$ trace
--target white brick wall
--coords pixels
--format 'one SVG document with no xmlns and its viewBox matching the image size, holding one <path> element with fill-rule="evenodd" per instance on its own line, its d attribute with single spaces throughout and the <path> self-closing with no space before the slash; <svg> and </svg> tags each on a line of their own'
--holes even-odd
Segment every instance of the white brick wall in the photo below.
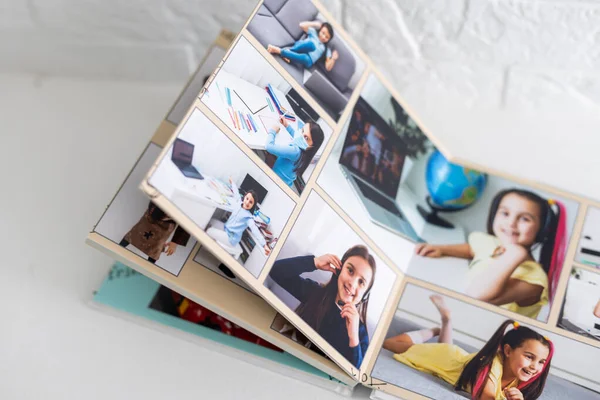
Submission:
<svg viewBox="0 0 600 400">
<path fill-rule="evenodd" d="M 323 0 L 324 4 L 407 98 L 435 96 L 462 104 L 465 108 L 480 107 L 521 111 L 553 112 L 560 110 L 596 112 L 600 106 L 600 0 Z M 0 72 L 30 72 L 38 74 L 183 83 L 221 28 L 238 31 L 257 2 L 253 0 L 158 0 L 150 2 L 141 0 L 39 0 L 19 1 L 3 0 L 0 7 Z"/>
</svg>

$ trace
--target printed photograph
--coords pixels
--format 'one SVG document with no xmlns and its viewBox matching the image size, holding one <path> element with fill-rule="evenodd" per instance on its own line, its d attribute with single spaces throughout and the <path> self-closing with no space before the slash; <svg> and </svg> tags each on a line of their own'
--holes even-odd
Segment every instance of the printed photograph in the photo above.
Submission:
<svg viewBox="0 0 600 400">
<path fill-rule="evenodd" d="M 338 138 L 317 182 L 332 198 L 377 244 L 401 269 L 414 277 L 507 309 L 525 316 L 545 321 L 552 302 L 579 207 L 577 202 L 449 162 L 375 76 L 371 74 L 365 84 L 347 127 Z M 408 260 L 405 252 L 397 248 L 409 240 L 412 250 Z"/>
<path fill-rule="evenodd" d="M 218 314 L 200 305 L 164 286 L 161 285 L 156 294 L 149 305 L 149 308 L 165 313 L 192 323 L 200 325 L 222 333 L 231 336 L 283 353 L 283 350 L 275 346 L 256 335 L 239 326 Z"/>
<path fill-rule="evenodd" d="M 571 272 L 561 310 L 558 322 L 558 327 L 576 333 L 585 337 L 600 341 L 600 273 L 596 273 L 580 268 L 574 267 Z"/>
<path fill-rule="evenodd" d="M 355 367 L 359 369 L 393 286 L 398 278 L 395 272 L 378 257 L 343 220 L 317 193 L 311 192 L 265 281 L 265 286 Z"/>
<path fill-rule="evenodd" d="M 271 325 L 271 329 L 272 329 L 295 342 L 313 351 L 321 356 L 328 358 L 326 354 L 324 353 L 315 345 L 293 325 L 284 317 L 281 314 L 277 313 Z"/>
<path fill-rule="evenodd" d="M 168 199 L 196 225 L 255 277 L 259 275 L 295 205 L 292 199 L 255 164 L 197 108 L 189 117 L 167 153 L 149 179 L 149 183 Z"/>
<path fill-rule="evenodd" d="M 425 223 L 417 209 L 419 200 L 411 188 L 414 182 L 422 180 L 423 171 L 418 162 L 432 151 L 433 145 L 416 124 L 392 96 L 375 75 L 370 74 L 350 117 L 345 124 L 317 180 L 318 185 L 376 242 L 378 246 L 401 269 L 406 272 L 415 242 L 421 241 Z"/>
<path fill-rule="evenodd" d="M 332 134 L 332 129 L 250 43 L 246 38 L 240 38 L 200 100 L 277 174 L 283 183 L 300 195 L 303 189 Z"/>
<path fill-rule="evenodd" d="M 137 187 L 161 152 L 161 148 L 154 144 L 150 143 L 101 218 L 94 231 L 142 258 L 177 276 L 183 267 L 195 245 L 196 241 L 180 226 L 157 206 L 142 192 Z"/>
<path fill-rule="evenodd" d="M 587 211 L 575 259 L 579 263 L 600 269 L 600 209 L 595 207 L 589 207 Z"/>
<path fill-rule="evenodd" d="M 445 161 L 439 153 L 433 153 L 427 161 L 424 183 L 431 179 L 439 181 L 428 186 L 427 202 L 431 203 L 428 224 L 437 226 L 436 234 L 428 237 L 427 242 L 417 244 L 414 256 L 409 265 L 408 274 L 412 276 L 464 294 L 530 318 L 545 321 L 554 298 L 579 206 L 577 202 L 567 199 L 496 176 L 486 175 L 477 185 L 477 190 L 465 197 L 472 199 L 458 209 L 450 207 L 451 212 L 439 211 L 437 204 L 443 204 L 444 192 L 456 190 L 452 182 L 478 182 L 479 173 Z M 420 189 L 421 198 L 425 196 L 424 187 Z M 460 177 L 472 176 L 466 180 Z M 441 198 L 435 201 L 438 194 Z"/>
<path fill-rule="evenodd" d="M 247 27 L 248 31 L 257 39 L 272 56 L 314 99 L 334 120 L 338 120 L 365 69 L 365 64 L 342 37 L 325 19 L 310 0 L 265 0 Z"/>
<path fill-rule="evenodd" d="M 460 399 L 469 398 L 478 400 L 535 399 L 550 400 L 575 399 L 596 400 L 600 394 L 592 389 L 597 383 L 597 372 L 594 367 L 600 354 L 600 349 L 589 346 L 494 313 L 409 283 L 405 289 L 374 366 L 371 377 L 434 399 Z"/>
</svg>

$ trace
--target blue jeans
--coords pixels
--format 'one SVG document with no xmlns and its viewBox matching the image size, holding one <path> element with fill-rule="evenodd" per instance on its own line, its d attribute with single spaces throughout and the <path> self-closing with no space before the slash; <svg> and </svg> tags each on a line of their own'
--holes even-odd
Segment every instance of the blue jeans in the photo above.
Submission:
<svg viewBox="0 0 600 400">
<path fill-rule="evenodd" d="M 306 68 L 310 68 L 313 64 L 311 57 L 307 53 L 314 51 L 316 47 L 312 40 L 304 39 L 296 42 L 293 46 L 289 48 L 285 48 L 281 49 L 281 56 L 289 59 L 304 66 Z"/>
</svg>

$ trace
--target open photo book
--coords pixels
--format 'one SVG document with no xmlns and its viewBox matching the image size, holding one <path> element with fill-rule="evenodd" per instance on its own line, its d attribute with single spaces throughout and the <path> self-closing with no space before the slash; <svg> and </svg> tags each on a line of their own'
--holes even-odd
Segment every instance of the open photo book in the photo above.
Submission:
<svg viewBox="0 0 600 400">
<path fill-rule="evenodd" d="M 454 159 L 366 55 L 319 2 L 307 0 L 261 0 L 238 33 L 196 86 L 188 84 L 181 101 L 168 114 L 88 237 L 87 242 L 149 278 L 211 310 L 345 384 L 370 386 L 377 395 L 405 398 L 546 399 L 600 399 L 600 257 L 599 202 Z"/>
</svg>

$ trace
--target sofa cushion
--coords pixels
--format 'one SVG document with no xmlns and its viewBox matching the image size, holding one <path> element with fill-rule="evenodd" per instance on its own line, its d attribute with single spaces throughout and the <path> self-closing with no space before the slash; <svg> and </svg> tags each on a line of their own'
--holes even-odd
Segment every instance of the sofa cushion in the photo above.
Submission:
<svg viewBox="0 0 600 400">
<path fill-rule="evenodd" d="M 331 81 L 327 79 L 319 69 L 315 69 L 309 78 L 304 84 L 305 88 L 310 92 L 330 115 L 335 120 L 337 120 L 348 102 L 348 98 L 341 92 L 336 87 Z"/>
<path fill-rule="evenodd" d="M 336 49 L 339 54 L 339 57 L 331 71 L 327 71 L 325 68 L 324 62 L 320 62 L 317 64 L 319 69 L 326 75 L 339 90 L 343 92 L 347 90 L 349 82 L 356 70 L 356 61 L 353 54 L 350 50 L 339 37 L 334 35 L 334 38 L 329 42 L 328 46 L 332 52 Z"/>
<path fill-rule="evenodd" d="M 275 15 L 278 20 L 294 39 L 294 41 L 300 39 L 305 32 L 300 28 L 299 23 L 305 21 L 311 21 L 315 20 L 318 13 L 318 11 L 314 5 L 309 0 L 288 0 Z"/>
<path fill-rule="evenodd" d="M 600 397 L 600 393 L 595 392 L 555 375 L 549 375 L 543 392 L 539 399 L 544 400 L 576 399 L 579 400 L 598 400 Z"/>
<path fill-rule="evenodd" d="M 288 63 L 278 56 L 275 56 L 275 58 L 280 65 L 300 84 L 302 84 L 304 75 L 304 67 L 292 62 Z"/>
<path fill-rule="evenodd" d="M 263 0 L 263 5 L 267 7 L 273 14 L 275 14 L 280 11 L 282 7 L 288 0 Z"/>
<path fill-rule="evenodd" d="M 291 36 L 283 27 L 272 13 L 263 4 L 247 26 L 247 30 L 266 48 L 269 43 L 279 47 L 287 46 L 295 41 Z"/>
</svg>

